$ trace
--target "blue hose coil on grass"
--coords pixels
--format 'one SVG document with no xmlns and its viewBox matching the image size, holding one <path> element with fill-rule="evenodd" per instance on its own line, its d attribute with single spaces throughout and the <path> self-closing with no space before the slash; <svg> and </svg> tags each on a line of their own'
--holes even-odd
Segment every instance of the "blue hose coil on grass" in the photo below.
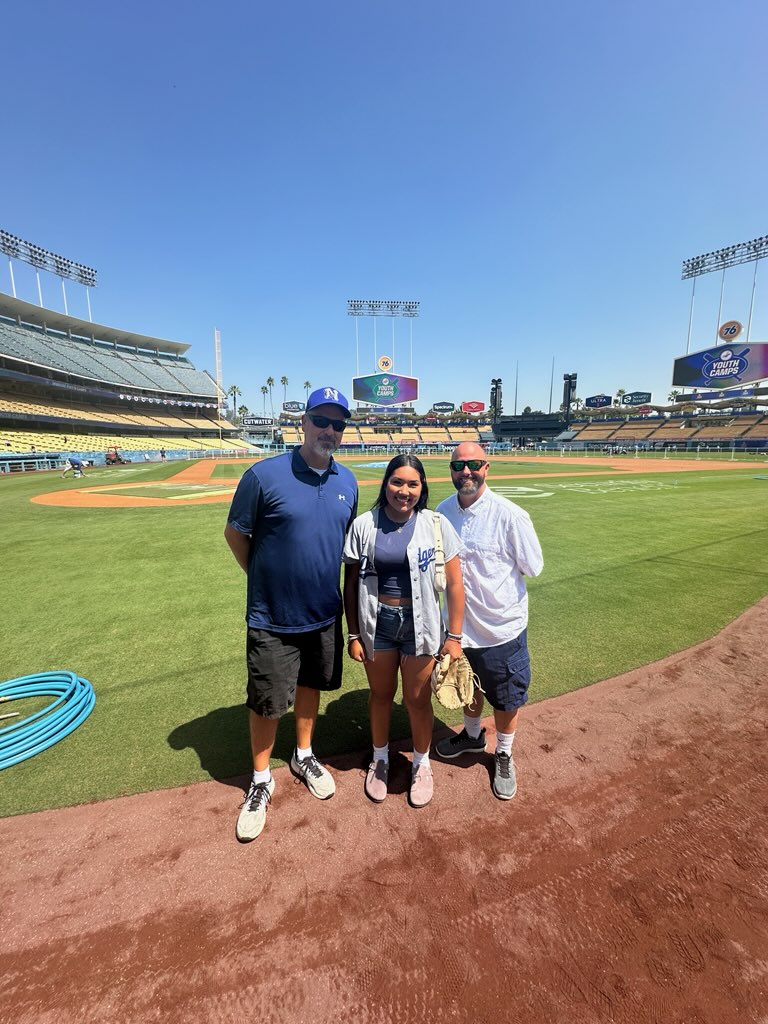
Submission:
<svg viewBox="0 0 768 1024">
<path fill-rule="evenodd" d="M 55 696 L 56 700 L 45 708 L 8 726 L 0 727 L 0 770 L 11 766 L 31 757 L 52 746 L 71 733 L 88 717 L 95 704 L 95 694 L 91 683 L 69 671 L 55 671 L 20 677 L 0 684 L 0 714 L 3 702 L 30 697 Z"/>
</svg>

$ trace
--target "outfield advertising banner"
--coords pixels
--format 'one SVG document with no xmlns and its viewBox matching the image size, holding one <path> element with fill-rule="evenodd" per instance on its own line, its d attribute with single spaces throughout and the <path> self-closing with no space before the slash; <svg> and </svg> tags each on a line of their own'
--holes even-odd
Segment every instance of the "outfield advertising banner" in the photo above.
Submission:
<svg viewBox="0 0 768 1024">
<path fill-rule="evenodd" d="M 703 351 L 680 357 L 674 361 L 673 378 L 672 382 L 674 386 L 699 387 L 709 388 L 714 387 L 726 388 L 735 385 L 768 378 L 768 344 L 756 343 L 748 346 L 739 344 L 719 346 Z"/>
<path fill-rule="evenodd" d="M 477 413 L 485 410 L 485 406 L 484 402 L 478 401 L 466 401 L 461 404 L 461 411 L 465 413 Z"/>
<path fill-rule="evenodd" d="M 414 402 L 418 399 L 418 379 L 391 373 L 380 373 L 367 376 L 353 378 L 353 396 L 354 400 L 372 405 L 385 406 L 401 405 L 405 403 Z"/>
<path fill-rule="evenodd" d="M 272 426 L 274 421 L 270 418 L 253 416 L 244 416 L 241 421 L 244 426 Z"/>
<path fill-rule="evenodd" d="M 652 393 L 636 391 L 634 392 L 626 393 L 622 396 L 621 401 L 623 405 L 630 405 L 635 406 L 644 405 L 650 403 L 652 398 Z"/>
<path fill-rule="evenodd" d="M 401 413 L 406 414 L 412 414 L 414 410 L 411 406 L 405 405 L 400 406 L 396 405 L 387 406 L 383 405 L 371 406 L 371 407 L 365 411 L 369 418 L 374 419 L 374 414 L 386 414 L 388 415 Z"/>
<path fill-rule="evenodd" d="M 438 402 L 433 404 L 432 408 L 434 412 L 443 414 L 444 413 L 449 413 L 455 411 L 455 403 L 444 401 L 442 402 Z"/>
<path fill-rule="evenodd" d="M 768 388 L 764 387 L 751 387 L 740 389 L 732 389 L 720 391 L 699 391 L 687 393 L 681 393 L 677 395 L 676 402 L 692 402 L 717 401 L 725 399 L 753 397 L 768 394 Z"/>
<path fill-rule="evenodd" d="M 282 404 L 282 410 L 285 412 L 291 412 L 293 413 L 305 411 L 305 403 L 298 401 L 287 401 Z"/>
<path fill-rule="evenodd" d="M 591 396 L 585 399 L 584 404 L 587 408 L 601 408 L 609 406 L 613 403 L 610 395 L 601 394 L 599 395 Z"/>
</svg>

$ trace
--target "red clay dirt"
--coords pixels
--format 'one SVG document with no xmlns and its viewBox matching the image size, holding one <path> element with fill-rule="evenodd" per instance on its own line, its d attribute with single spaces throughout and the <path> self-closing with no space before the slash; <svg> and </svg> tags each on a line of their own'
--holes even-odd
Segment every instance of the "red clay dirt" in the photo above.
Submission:
<svg viewBox="0 0 768 1024">
<path fill-rule="evenodd" d="M 433 759 L 436 789 L 432 805 L 415 812 L 405 802 L 409 768 L 405 753 L 395 753 L 389 797 L 377 807 L 361 792 L 366 755 L 330 759 L 338 790 L 333 800 L 320 804 L 283 768 L 276 772 L 277 787 L 264 835 L 246 847 L 235 842 L 234 827 L 244 780 L 215 782 L 0 821 L 4 874 L 0 944 L 0 1020 L 20 1024 L 259 1021 L 265 1024 L 390 1024 L 471 1022 L 480 1024 L 764 1024 L 768 1019 L 768 603 L 767 597 L 713 639 L 669 659 L 527 709 L 515 745 L 520 791 L 511 803 L 494 800 L 489 785 L 490 756 L 445 764 Z"/>
</svg>

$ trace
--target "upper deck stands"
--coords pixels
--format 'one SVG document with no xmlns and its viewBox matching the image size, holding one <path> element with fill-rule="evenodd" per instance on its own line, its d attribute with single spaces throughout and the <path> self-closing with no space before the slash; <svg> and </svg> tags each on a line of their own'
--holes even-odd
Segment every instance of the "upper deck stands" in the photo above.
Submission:
<svg viewBox="0 0 768 1024">
<path fill-rule="evenodd" d="M 196 369 L 179 351 L 160 351 L 163 344 L 175 350 L 184 350 L 188 347 L 157 341 L 157 353 L 122 350 L 116 344 L 96 337 L 91 339 L 76 337 L 35 324 L 18 324 L 7 318 L 7 302 L 0 301 L 0 354 L 30 365 L 101 383 L 180 395 L 194 395 L 216 400 L 216 388 L 212 379 L 205 373 Z"/>
</svg>

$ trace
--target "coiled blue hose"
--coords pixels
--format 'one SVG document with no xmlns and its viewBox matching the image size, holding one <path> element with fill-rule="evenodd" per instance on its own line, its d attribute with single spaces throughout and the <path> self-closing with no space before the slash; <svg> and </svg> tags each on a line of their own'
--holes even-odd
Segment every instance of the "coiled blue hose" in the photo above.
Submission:
<svg viewBox="0 0 768 1024">
<path fill-rule="evenodd" d="M 95 705 L 95 694 L 91 683 L 69 671 L 55 671 L 20 677 L 0 684 L 0 703 L 28 697 L 53 696 L 57 698 L 52 704 L 29 716 L 0 729 L 0 770 L 14 765 L 52 746 L 68 735 L 86 719 Z"/>
</svg>

